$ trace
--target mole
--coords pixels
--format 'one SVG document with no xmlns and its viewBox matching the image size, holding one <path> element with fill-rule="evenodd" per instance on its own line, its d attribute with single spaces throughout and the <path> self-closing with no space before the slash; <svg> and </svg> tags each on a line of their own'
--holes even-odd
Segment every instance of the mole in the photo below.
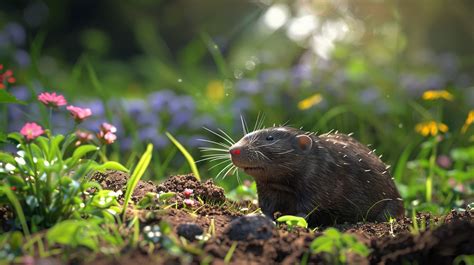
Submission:
<svg viewBox="0 0 474 265">
<path fill-rule="evenodd" d="M 403 202 L 390 174 L 389 169 L 374 152 L 350 136 L 342 133 L 330 133 L 318 135 L 293 128 L 284 126 L 261 129 L 247 134 L 228 149 L 233 164 L 255 179 L 257 188 L 259 206 L 264 214 L 274 219 L 275 212 L 286 215 L 296 215 L 305 217 L 311 226 L 322 225 L 330 225 L 340 223 L 354 223 L 362 221 L 381 222 L 404 215 Z"/>
</svg>

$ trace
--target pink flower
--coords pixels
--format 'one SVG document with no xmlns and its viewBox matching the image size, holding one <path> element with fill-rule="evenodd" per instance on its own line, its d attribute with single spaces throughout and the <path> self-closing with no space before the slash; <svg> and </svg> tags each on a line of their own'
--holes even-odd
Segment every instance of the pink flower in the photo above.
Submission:
<svg viewBox="0 0 474 265">
<path fill-rule="evenodd" d="M 78 146 L 82 144 L 86 143 L 92 140 L 93 138 L 93 134 L 86 131 L 82 131 L 78 130 L 77 132 L 76 130 L 76 136 L 78 140 L 75 142 L 76 146 Z"/>
<path fill-rule="evenodd" d="M 100 129 L 105 133 L 109 132 L 114 133 L 118 132 L 117 131 L 116 127 L 108 123 L 102 123 Z"/>
<path fill-rule="evenodd" d="M 116 139 L 117 138 L 116 135 L 111 132 L 107 132 L 107 134 L 106 132 L 103 138 L 105 143 L 108 144 L 112 144 Z"/>
<path fill-rule="evenodd" d="M 194 200 L 190 199 L 185 199 L 184 201 L 183 199 L 183 203 L 188 207 L 190 207 L 194 206 L 195 202 Z"/>
<path fill-rule="evenodd" d="M 16 80 L 13 76 L 13 71 L 11 70 L 7 70 L 3 73 L 0 73 L 0 89 L 5 89 L 6 87 L 4 83 L 9 83 L 11 84 L 15 82 Z M 3 70 L 3 66 L 4 65 L 0 64 L 0 71 Z"/>
<path fill-rule="evenodd" d="M 186 188 L 183 192 L 183 195 L 187 198 L 188 198 L 193 194 L 193 190 L 191 189 Z"/>
<path fill-rule="evenodd" d="M 111 144 L 115 142 L 116 138 L 117 138 L 115 134 L 111 132 L 107 132 L 101 131 L 97 134 L 97 138 L 101 140 L 103 143 L 107 144 Z"/>
<path fill-rule="evenodd" d="M 92 115 L 91 109 L 89 108 L 84 108 L 76 107 L 72 105 L 68 105 L 70 106 L 67 106 L 67 110 L 70 111 L 71 114 L 74 118 L 77 123 L 81 122 L 85 119 Z"/>
<path fill-rule="evenodd" d="M 67 104 L 67 102 L 63 95 L 58 95 L 54 92 L 52 93 L 49 93 L 45 92 L 38 95 L 38 100 L 40 101 L 48 107 L 57 107 L 62 106 Z"/>
<path fill-rule="evenodd" d="M 21 134 L 25 136 L 28 141 L 34 140 L 36 138 L 44 133 L 44 131 L 41 126 L 33 122 L 31 123 L 26 123 L 22 128 L 20 131 Z"/>
</svg>

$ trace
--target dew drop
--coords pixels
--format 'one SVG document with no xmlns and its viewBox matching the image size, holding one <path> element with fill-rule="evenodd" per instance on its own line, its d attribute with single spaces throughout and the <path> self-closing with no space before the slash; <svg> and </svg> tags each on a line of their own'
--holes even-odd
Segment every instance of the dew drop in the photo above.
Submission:
<svg viewBox="0 0 474 265">
<path fill-rule="evenodd" d="M 183 80 L 181 78 L 177 80 L 180 84 Z"/>
</svg>

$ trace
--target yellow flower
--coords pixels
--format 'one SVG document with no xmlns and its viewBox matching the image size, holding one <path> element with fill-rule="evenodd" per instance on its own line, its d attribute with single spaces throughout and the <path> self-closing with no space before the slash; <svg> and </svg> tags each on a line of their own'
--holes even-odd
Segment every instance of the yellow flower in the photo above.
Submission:
<svg viewBox="0 0 474 265">
<path fill-rule="evenodd" d="M 212 80 L 208 83 L 206 91 L 207 97 L 213 101 L 220 102 L 224 97 L 225 92 L 224 90 L 224 86 L 222 82 L 218 80 Z"/>
<path fill-rule="evenodd" d="M 317 93 L 307 98 L 300 101 L 299 100 L 298 107 L 300 110 L 304 110 L 308 109 L 313 106 L 321 102 L 322 101 L 322 97 L 321 94 Z"/>
<path fill-rule="evenodd" d="M 445 90 L 428 90 L 423 93 L 422 98 L 424 100 L 432 100 L 443 99 L 447 100 L 452 101 L 454 97 L 453 96 L 452 94 Z"/>
<path fill-rule="evenodd" d="M 468 115 L 464 124 L 461 130 L 462 133 L 466 133 L 466 132 L 469 127 L 474 121 L 474 110 L 471 110 L 468 114 Z"/>
<path fill-rule="evenodd" d="M 430 135 L 435 136 L 440 132 L 444 133 L 448 131 L 448 127 L 446 124 L 433 121 L 429 121 L 429 122 L 418 123 L 415 128 L 416 131 L 421 134 L 421 135 L 426 136 Z"/>
</svg>

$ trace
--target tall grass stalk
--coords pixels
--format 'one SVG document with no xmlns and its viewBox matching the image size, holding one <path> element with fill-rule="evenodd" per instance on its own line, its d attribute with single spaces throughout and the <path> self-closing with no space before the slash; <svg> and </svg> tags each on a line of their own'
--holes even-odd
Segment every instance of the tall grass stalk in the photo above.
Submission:
<svg viewBox="0 0 474 265">
<path fill-rule="evenodd" d="M 171 140 L 176 147 L 180 150 L 185 157 L 193 173 L 197 180 L 201 181 L 201 178 L 198 170 L 196 166 L 196 162 L 195 161 L 191 155 L 184 147 L 184 146 L 179 143 L 170 133 L 166 132 L 167 137 Z"/>
<path fill-rule="evenodd" d="M 145 152 L 140 159 L 129 180 L 127 184 L 126 195 L 125 193 L 123 208 L 123 220 L 125 223 L 126 211 L 127 207 L 132 195 L 133 191 L 138 183 L 138 182 L 145 172 L 152 158 L 153 146 L 152 144 L 148 144 L 147 148 Z"/>
</svg>

